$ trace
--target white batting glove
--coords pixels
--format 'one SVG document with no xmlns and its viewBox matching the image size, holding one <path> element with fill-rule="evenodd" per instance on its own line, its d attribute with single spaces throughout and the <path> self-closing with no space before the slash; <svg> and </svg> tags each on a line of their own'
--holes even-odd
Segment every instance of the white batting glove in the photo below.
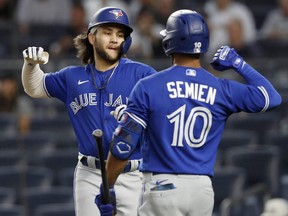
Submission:
<svg viewBox="0 0 288 216">
<path fill-rule="evenodd" d="M 120 121 L 127 106 L 128 105 L 122 104 L 124 105 L 121 105 L 117 107 L 116 107 L 115 111 L 111 111 L 110 114 L 114 116 L 114 118 L 118 121 Z"/>
<path fill-rule="evenodd" d="M 49 53 L 44 51 L 45 50 L 41 47 L 29 47 L 22 52 L 24 60 L 29 63 L 32 64 L 44 64 L 48 63 L 49 59 Z"/>
</svg>

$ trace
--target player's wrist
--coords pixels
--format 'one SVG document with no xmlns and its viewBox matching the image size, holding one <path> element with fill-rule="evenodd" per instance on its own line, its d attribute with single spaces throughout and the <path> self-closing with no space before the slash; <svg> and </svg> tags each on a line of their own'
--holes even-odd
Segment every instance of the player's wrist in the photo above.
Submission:
<svg viewBox="0 0 288 216">
<path fill-rule="evenodd" d="M 24 64 L 30 67 L 33 67 L 37 64 L 26 59 L 24 59 Z"/>
<path fill-rule="evenodd" d="M 242 57 L 237 54 L 236 55 L 233 60 L 232 63 L 232 67 L 237 70 L 242 68 L 244 63 L 244 61 Z"/>
</svg>

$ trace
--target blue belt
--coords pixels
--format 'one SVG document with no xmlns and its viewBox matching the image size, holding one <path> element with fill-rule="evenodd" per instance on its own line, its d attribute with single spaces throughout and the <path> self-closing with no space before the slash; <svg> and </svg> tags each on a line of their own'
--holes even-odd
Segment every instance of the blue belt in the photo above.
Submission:
<svg viewBox="0 0 288 216">
<path fill-rule="evenodd" d="M 132 167 L 130 166 L 132 166 L 132 162 L 130 161 L 128 161 L 124 169 L 123 173 L 130 172 Z M 81 160 L 79 161 L 83 164 L 82 165 L 89 167 L 88 162 L 88 158 L 86 156 L 82 156 Z M 98 160 L 94 160 L 96 169 L 101 169 L 100 161 Z M 140 160 L 139 163 L 140 165 Z M 133 169 L 132 171 L 134 171 Z M 105 163 L 106 165 L 106 162 Z"/>
</svg>

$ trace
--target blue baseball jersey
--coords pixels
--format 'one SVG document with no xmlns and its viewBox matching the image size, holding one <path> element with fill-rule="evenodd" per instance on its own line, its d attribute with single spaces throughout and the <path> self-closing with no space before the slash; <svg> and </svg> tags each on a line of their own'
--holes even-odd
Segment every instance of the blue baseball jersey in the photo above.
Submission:
<svg viewBox="0 0 288 216">
<path fill-rule="evenodd" d="M 202 68 L 191 68 L 179 66 L 173 66 L 156 74 L 150 76 L 139 81 L 132 91 L 130 96 L 126 113 L 135 121 L 143 126 L 145 135 L 144 140 L 141 145 L 143 160 L 140 170 L 146 172 L 205 175 L 213 176 L 213 170 L 216 158 L 217 150 L 225 125 L 226 121 L 230 115 L 241 111 L 250 112 L 264 112 L 280 104 L 281 102 L 281 97 L 268 80 L 250 66 L 246 64 L 242 76 L 247 82 L 247 84 L 225 79 L 218 78 Z"/>
<path fill-rule="evenodd" d="M 116 107 L 123 104 L 127 104 L 129 95 L 137 81 L 156 72 L 153 68 L 147 65 L 124 58 L 121 58 L 119 64 L 114 68 L 104 72 L 100 72 L 95 69 L 94 65 L 90 64 L 86 66 L 72 66 L 64 68 L 59 71 L 45 75 L 44 87 L 48 96 L 57 98 L 63 102 L 68 110 L 68 114 L 75 132 L 78 142 L 78 146 L 79 152 L 85 155 L 90 156 L 98 157 L 97 149 L 92 132 L 96 129 L 100 129 L 104 132 L 103 139 L 103 149 L 106 159 L 109 151 L 109 147 L 113 132 L 119 123 L 110 114 Z M 140 150 L 136 150 L 130 159 L 136 159 L 140 158 Z"/>
</svg>

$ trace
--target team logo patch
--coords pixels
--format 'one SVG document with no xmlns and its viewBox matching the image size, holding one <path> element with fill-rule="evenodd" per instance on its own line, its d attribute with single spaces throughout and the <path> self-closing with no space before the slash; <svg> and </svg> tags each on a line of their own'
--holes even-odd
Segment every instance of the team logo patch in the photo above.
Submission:
<svg viewBox="0 0 288 216">
<path fill-rule="evenodd" d="M 120 10 L 112 10 L 108 12 L 112 14 L 115 16 L 116 20 L 117 19 L 122 16 L 123 16 L 123 12 Z"/>
</svg>

